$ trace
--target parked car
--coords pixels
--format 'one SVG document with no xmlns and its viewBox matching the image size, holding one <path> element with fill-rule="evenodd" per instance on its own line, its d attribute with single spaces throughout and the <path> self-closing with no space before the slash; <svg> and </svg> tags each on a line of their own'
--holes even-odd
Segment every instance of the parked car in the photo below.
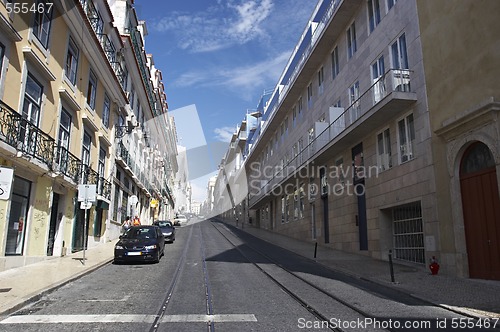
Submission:
<svg viewBox="0 0 500 332">
<path fill-rule="evenodd" d="M 174 218 L 174 226 L 179 226 L 183 224 L 187 224 L 188 221 L 185 215 L 179 214 Z"/>
<path fill-rule="evenodd" d="M 165 241 L 164 236 L 160 228 L 154 225 L 145 225 L 141 226 L 131 226 L 124 234 L 120 236 L 120 239 L 115 246 L 114 253 L 114 263 L 130 261 L 152 261 L 157 263 L 164 254 Z"/>
<path fill-rule="evenodd" d="M 174 242 L 175 240 L 175 228 L 173 224 L 170 220 L 159 220 L 155 222 L 154 221 L 154 225 L 157 225 L 161 230 L 164 236 L 165 240 L 165 242 Z"/>
</svg>

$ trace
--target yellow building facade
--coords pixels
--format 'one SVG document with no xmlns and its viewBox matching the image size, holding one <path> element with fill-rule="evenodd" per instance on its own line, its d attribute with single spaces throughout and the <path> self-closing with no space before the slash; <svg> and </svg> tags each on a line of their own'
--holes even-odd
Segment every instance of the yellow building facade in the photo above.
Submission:
<svg viewBox="0 0 500 332">
<path fill-rule="evenodd" d="M 151 157 L 137 154 L 137 159 L 123 158 L 123 142 L 125 138 L 133 143 L 128 150 L 147 145 L 148 141 L 165 141 L 163 137 L 146 137 L 144 121 L 168 111 L 164 89 L 153 90 L 151 76 L 141 74 L 150 72 L 144 51 L 135 54 L 134 48 L 124 49 L 124 43 L 131 40 L 130 31 L 139 32 L 141 23 L 137 21 L 130 1 L 121 1 L 124 9 L 110 7 L 107 1 L 35 1 L 36 5 L 24 13 L 11 2 L 1 0 L 0 5 L 0 255 L 0 271 L 95 246 L 118 237 L 122 222 L 131 207 L 127 198 L 129 194 L 139 198 L 135 207 L 147 223 L 155 215 L 165 214 L 166 207 L 175 203 L 166 184 L 170 175 L 163 167 L 167 152 Z M 82 185 L 89 185 L 90 208 L 85 210 L 81 208 Z M 116 27 L 114 16 L 128 17 L 126 10 L 133 12 L 133 21 L 120 20 L 121 30 Z M 154 93 L 164 97 L 159 109 L 153 105 Z M 170 164 L 175 164 L 175 150 L 169 152 Z M 134 40 L 134 46 L 143 42 L 143 34 L 137 33 L 139 41 Z M 165 129 L 165 119 L 162 122 L 157 125 Z M 144 60 L 138 66 L 137 56 Z M 152 200 L 159 201 L 153 206 L 149 205 Z M 136 95 L 130 94 L 134 86 Z M 154 163 L 156 171 L 150 171 Z M 155 130 L 163 135 L 163 130 Z M 127 183 L 126 191 L 122 187 Z"/>
</svg>

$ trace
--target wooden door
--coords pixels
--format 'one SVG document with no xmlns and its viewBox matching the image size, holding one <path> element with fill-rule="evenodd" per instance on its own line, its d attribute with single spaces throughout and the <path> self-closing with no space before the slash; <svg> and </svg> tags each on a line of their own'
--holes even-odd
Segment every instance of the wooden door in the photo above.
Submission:
<svg viewBox="0 0 500 332">
<path fill-rule="evenodd" d="M 461 191 L 469 268 L 469 276 L 473 278 L 490 279 L 500 280 L 500 201 L 496 169 L 492 154 L 487 146 L 478 142 L 469 147 L 462 160 L 460 172 Z"/>
</svg>

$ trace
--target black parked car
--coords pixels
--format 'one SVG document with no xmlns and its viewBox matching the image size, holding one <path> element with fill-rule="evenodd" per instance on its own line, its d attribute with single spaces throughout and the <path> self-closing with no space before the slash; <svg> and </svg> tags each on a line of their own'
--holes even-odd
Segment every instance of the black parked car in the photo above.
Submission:
<svg viewBox="0 0 500 332">
<path fill-rule="evenodd" d="M 158 226 L 161 230 L 164 236 L 165 240 L 165 242 L 174 242 L 175 240 L 175 228 L 172 222 L 168 220 L 158 220 L 153 224 Z"/>
<path fill-rule="evenodd" d="M 152 225 L 144 225 L 142 226 L 134 226 L 128 229 L 120 238 L 120 239 L 115 246 L 114 255 L 114 263 L 129 261 L 148 261 L 159 262 L 164 253 L 165 240 L 162 232 L 158 226 Z"/>
</svg>

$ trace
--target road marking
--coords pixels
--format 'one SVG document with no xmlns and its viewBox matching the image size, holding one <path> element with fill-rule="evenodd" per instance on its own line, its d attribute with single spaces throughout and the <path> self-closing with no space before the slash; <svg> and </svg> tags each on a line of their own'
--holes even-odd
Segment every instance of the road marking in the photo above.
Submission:
<svg viewBox="0 0 500 332">
<path fill-rule="evenodd" d="M 125 302 L 129 300 L 130 296 L 129 294 L 121 299 L 85 299 L 77 300 L 80 302 Z"/>
<path fill-rule="evenodd" d="M 223 322 L 246 322 L 257 321 L 255 315 L 251 314 L 231 314 L 209 315 L 203 315 L 192 314 L 188 315 L 165 315 L 162 320 L 162 322 L 214 322 L 218 323 Z"/>
<path fill-rule="evenodd" d="M 1 321 L 0 324 L 16 324 L 67 323 L 149 323 L 153 323 L 156 317 L 155 315 L 129 315 L 112 314 L 108 315 L 17 315 L 11 316 Z M 254 314 L 229 314 L 209 315 L 188 314 L 184 315 L 164 315 L 161 322 L 214 322 L 218 323 L 227 322 L 258 322 Z"/>
<path fill-rule="evenodd" d="M 115 323 L 119 322 L 136 323 L 154 323 L 155 315 L 118 315 L 111 314 L 109 315 L 18 315 L 11 316 L 0 322 L 0 324 L 16 324 L 51 323 Z"/>
</svg>

